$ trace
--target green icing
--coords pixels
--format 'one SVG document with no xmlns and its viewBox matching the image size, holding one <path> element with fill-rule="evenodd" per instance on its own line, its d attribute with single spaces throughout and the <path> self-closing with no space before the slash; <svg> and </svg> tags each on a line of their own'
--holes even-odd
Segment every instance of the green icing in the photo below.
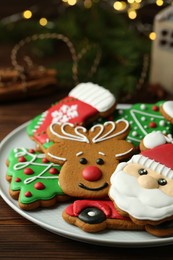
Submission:
<svg viewBox="0 0 173 260">
<path fill-rule="evenodd" d="M 65 195 L 59 185 L 58 178 L 58 174 L 61 169 L 61 166 L 50 162 L 43 162 L 42 159 L 46 156 L 37 152 L 33 153 L 29 153 L 29 149 L 21 148 L 16 148 L 10 151 L 8 158 L 9 166 L 7 171 L 7 175 L 12 178 L 10 185 L 10 189 L 13 191 L 20 191 L 19 199 L 22 204 L 26 204 L 31 203 L 38 200 L 48 200 L 58 195 Z M 37 189 L 33 186 L 40 181 L 45 187 L 44 189 L 40 190 Z M 33 169 L 34 173 L 30 175 L 25 174 L 24 171 L 27 168 Z M 49 173 L 50 168 L 54 168 L 58 170 L 58 173 L 54 174 Z M 25 197 L 25 193 L 29 191 L 33 195 L 30 197 Z M 19 157 L 20 159 L 22 155 L 26 160 L 25 162 L 19 162 Z M 16 182 L 16 178 L 20 178 L 20 182 Z"/>
<path fill-rule="evenodd" d="M 128 121 L 130 125 L 130 131 L 127 137 L 127 141 L 133 142 L 132 143 L 136 146 L 138 146 L 140 142 L 145 136 L 147 134 L 152 132 L 153 131 L 160 131 L 164 134 L 169 134 L 173 132 L 172 126 L 160 113 L 159 109 L 161 105 L 164 101 L 160 101 L 154 104 L 140 103 L 132 105 L 129 109 L 117 109 L 114 114 L 114 120 L 122 119 L 122 118 Z"/>
<path fill-rule="evenodd" d="M 39 126 L 39 124 L 38 124 L 41 120 L 43 116 L 43 114 L 41 114 L 37 116 L 33 119 L 31 121 L 28 125 L 26 129 L 27 134 L 31 137 L 33 136 L 34 131 L 35 131 L 37 126 Z"/>
</svg>

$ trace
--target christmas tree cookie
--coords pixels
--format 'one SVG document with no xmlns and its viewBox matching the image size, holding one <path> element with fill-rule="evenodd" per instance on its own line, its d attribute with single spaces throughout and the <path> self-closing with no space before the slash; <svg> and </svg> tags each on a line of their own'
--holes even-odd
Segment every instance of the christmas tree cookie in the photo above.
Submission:
<svg viewBox="0 0 173 260">
<path fill-rule="evenodd" d="M 164 101 L 160 101 L 154 104 L 140 103 L 139 103 L 132 105 L 130 108 L 126 109 L 117 109 L 114 114 L 114 119 L 122 119 L 122 118 L 128 121 L 130 125 L 131 129 L 127 137 L 127 140 L 133 143 L 135 147 L 139 146 L 140 142 L 147 134 L 152 132 L 155 131 L 159 131 L 166 135 L 171 134 L 172 134 L 173 130 L 173 128 L 169 121 L 165 119 L 161 113 L 160 112 L 160 107 Z"/>
<path fill-rule="evenodd" d="M 63 201 L 68 199 L 68 196 L 65 195 L 61 188 L 59 184 L 58 178 L 61 166 L 50 162 L 46 159 L 44 154 L 39 153 L 32 149 L 19 148 L 15 148 L 11 150 L 7 159 L 7 171 L 6 178 L 10 183 L 10 187 L 9 192 L 13 199 L 17 199 L 20 207 L 25 210 L 31 210 L 40 207 L 49 207 L 53 205 L 58 201 Z"/>
</svg>

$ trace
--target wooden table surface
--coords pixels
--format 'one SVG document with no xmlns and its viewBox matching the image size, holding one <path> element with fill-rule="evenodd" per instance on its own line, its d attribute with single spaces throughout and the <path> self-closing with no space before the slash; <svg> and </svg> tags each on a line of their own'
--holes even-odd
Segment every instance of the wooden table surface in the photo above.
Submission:
<svg viewBox="0 0 173 260">
<path fill-rule="evenodd" d="M 0 259 L 57 259 L 65 259 L 63 260 L 72 259 L 98 259 L 102 260 L 116 259 L 121 260 L 134 259 L 172 259 L 172 249 L 173 245 L 167 246 L 143 248 L 122 248 L 98 246 L 79 242 L 59 236 L 48 231 L 25 219 L 8 206 L 0 196 Z M 59 94 L 46 97 L 24 100 L 25 101 L 12 102 L 0 104 L 0 141 L 11 131 L 23 123 L 31 119 L 45 110 L 54 102 L 67 95 L 65 92 L 60 92 Z"/>
</svg>

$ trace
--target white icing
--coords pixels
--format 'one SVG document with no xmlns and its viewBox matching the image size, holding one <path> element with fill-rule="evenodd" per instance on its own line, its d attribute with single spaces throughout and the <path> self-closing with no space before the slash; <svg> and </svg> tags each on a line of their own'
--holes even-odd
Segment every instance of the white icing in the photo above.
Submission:
<svg viewBox="0 0 173 260">
<path fill-rule="evenodd" d="M 49 152 L 47 153 L 48 155 L 49 156 L 54 159 L 65 161 L 68 159 L 65 158 L 56 156 Z"/>
<path fill-rule="evenodd" d="M 160 132 L 159 131 L 157 132 L 152 132 L 148 134 L 144 137 L 143 142 L 144 146 L 149 149 L 153 148 L 162 144 L 165 144 L 166 143 L 166 139 L 164 135 Z"/>
<path fill-rule="evenodd" d="M 16 148 L 14 149 L 15 155 L 15 157 L 18 158 L 22 156 L 24 156 L 28 155 L 31 159 L 23 162 L 19 162 L 14 165 L 14 170 L 20 170 L 25 168 L 29 166 L 39 166 L 39 174 L 32 177 L 27 178 L 24 180 L 24 184 L 28 184 L 32 182 L 37 179 L 56 179 L 59 177 L 57 176 L 44 176 L 42 175 L 52 167 L 55 166 L 57 166 L 57 164 L 52 163 L 46 164 L 48 163 L 39 163 L 34 161 L 37 161 L 35 160 L 41 158 L 39 159 L 45 158 L 45 154 L 35 154 L 31 153 L 24 148 Z M 43 170 L 40 169 L 44 168 L 43 169 Z"/>
<path fill-rule="evenodd" d="M 83 152 L 81 151 L 77 153 L 76 152 L 76 156 L 79 156 L 83 154 Z"/>
<path fill-rule="evenodd" d="M 100 112 L 104 112 L 111 108 L 116 102 L 116 100 L 113 94 L 108 90 L 96 84 L 94 84 L 90 82 L 86 83 L 81 83 L 79 84 L 69 92 L 69 96 L 76 98 L 92 106 L 98 110 Z"/>
<path fill-rule="evenodd" d="M 93 143 L 97 143 L 108 139 L 113 138 L 122 134 L 123 133 L 125 133 L 129 126 L 128 122 L 127 121 L 122 119 L 123 120 L 117 120 L 116 123 L 112 121 L 108 121 L 103 124 L 98 124 L 93 126 L 90 130 L 93 133 L 96 128 L 100 128 L 99 132 L 93 137 L 92 141 Z M 73 124 L 66 122 L 68 123 L 61 124 L 57 122 L 58 123 L 52 123 L 50 126 L 50 132 L 54 135 L 62 139 L 65 139 L 75 141 L 84 142 L 89 143 L 89 139 L 83 134 L 79 131 L 82 130 L 84 133 L 87 132 L 87 129 L 81 126 L 74 126 Z M 120 131 L 113 134 L 112 134 L 117 126 L 115 125 L 121 122 L 123 122 L 125 123 L 125 127 Z M 66 126 L 70 126 L 70 127 L 74 128 L 75 133 L 76 135 L 71 134 L 67 132 L 66 132 L 65 128 Z M 56 132 L 53 127 L 56 125 L 59 125 L 61 129 L 62 135 Z M 103 131 L 107 125 L 111 125 L 111 127 L 109 131 L 102 135 Z"/>
<path fill-rule="evenodd" d="M 111 121 L 109 121 L 105 122 L 104 125 L 98 124 L 93 126 L 91 129 L 92 133 L 95 129 L 96 128 L 100 128 L 100 130 L 92 140 L 93 143 L 96 143 L 102 141 L 118 136 L 123 133 L 125 133 L 129 126 L 129 123 L 125 120 L 121 119 L 123 120 L 117 120 L 115 125 L 115 123 Z M 116 124 L 120 123 L 118 122 L 125 122 L 126 125 L 125 125 L 124 129 L 123 129 L 120 131 L 116 133 L 112 134 L 114 131 L 116 127 Z M 111 125 L 111 129 L 106 133 L 102 135 L 102 133 L 104 129 L 105 125 L 106 126 L 109 125 Z"/>
<path fill-rule="evenodd" d="M 143 110 L 147 109 L 146 108 L 146 105 L 145 104 L 141 104 L 140 108 Z"/>
<path fill-rule="evenodd" d="M 172 118 L 173 118 L 173 101 L 167 101 L 163 103 L 163 109 L 166 113 L 167 114 Z"/>
<path fill-rule="evenodd" d="M 126 155 L 132 151 L 134 149 L 132 148 L 127 151 L 123 153 L 116 154 L 115 156 L 116 158 Z"/>
<path fill-rule="evenodd" d="M 74 125 L 70 123 L 67 123 L 61 124 L 57 122 L 58 123 L 52 123 L 50 126 L 50 130 L 52 134 L 62 139 L 64 139 L 76 141 L 89 143 L 89 141 L 87 137 L 83 134 L 80 132 L 78 131 L 81 130 L 85 133 L 87 131 L 86 128 L 85 128 L 81 126 L 77 126 L 75 127 L 75 131 L 76 135 L 71 134 L 65 131 L 65 127 L 68 126 L 73 127 L 74 129 Z M 62 135 L 61 135 L 54 131 L 53 127 L 56 125 L 60 125 L 61 127 L 61 132 L 64 134 Z"/>
<path fill-rule="evenodd" d="M 98 154 L 105 156 L 106 154 L 102 152 L 98 152 Z"/>
<path fill-rule="evenodd" d="M 155 189 L 147 189 L 140 186 L 136 177 L 130 175 L 122 171 L 126 163 L 123 163 L 122 166 L 120 165 L 111 177 L 111 184 L 109 194 L 110 198 L 115 202 L 118 207 L 126 212 L 135 218 L 141 220 L 152 220 L 154 221 L 163 219 L 167 217 L 172 216 L 173 212 L 173 197 L 168 196 L 158 189 L 154 188 Z"/>
</svg>

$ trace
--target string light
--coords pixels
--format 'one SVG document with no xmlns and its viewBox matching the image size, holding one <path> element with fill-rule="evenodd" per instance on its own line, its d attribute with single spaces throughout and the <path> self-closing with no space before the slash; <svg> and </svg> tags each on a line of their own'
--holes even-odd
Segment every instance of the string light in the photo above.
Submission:
<svg viewBox="0 0 173 260">
<path fill-rule="evenodd" d="M 132 9 L 131 11 L 129 8 L 128 13 L 128 17 L 133 20 L 134 19 L 137 17 L 137 12 L 136 11 Z"/>
<path fill-rule="evenodd" d="M 113 5 L 113 8 L 118 11 L 122 11 L 126 9 L 127 5 L 124 1 L 115 1 Z"/>
<path fill-rule="evenodd" d="M 153 41 L 156 39 L 156 33 L 155 32 L 151 32 L 149 35 L 149 39 Z"/>
<path fill-rule="evenodd" d="M 42 26 L 46 26 L 48 22 L 46 18 L 42 17 L 39 21 L 39 24 Z"/>
<path fill-rule="evenodd" d="M 23 18 L 26 19 L 30 19 L 32 16 L 32 12 L 29 10 L 25 10 L 23 13 Z"/>
<path fill-rule="evenodd" d="M 76 5 L 77 1 L 78 0 L 69 0 L 67 1 L 68 5 L 72 6 L 75 5 Z"/>
<path fill-rule="evenodd" d="M 156 0 L 156 5 L 161 6 L 165 3 L 164 2 L 163 0 Z"/>
</svg>

